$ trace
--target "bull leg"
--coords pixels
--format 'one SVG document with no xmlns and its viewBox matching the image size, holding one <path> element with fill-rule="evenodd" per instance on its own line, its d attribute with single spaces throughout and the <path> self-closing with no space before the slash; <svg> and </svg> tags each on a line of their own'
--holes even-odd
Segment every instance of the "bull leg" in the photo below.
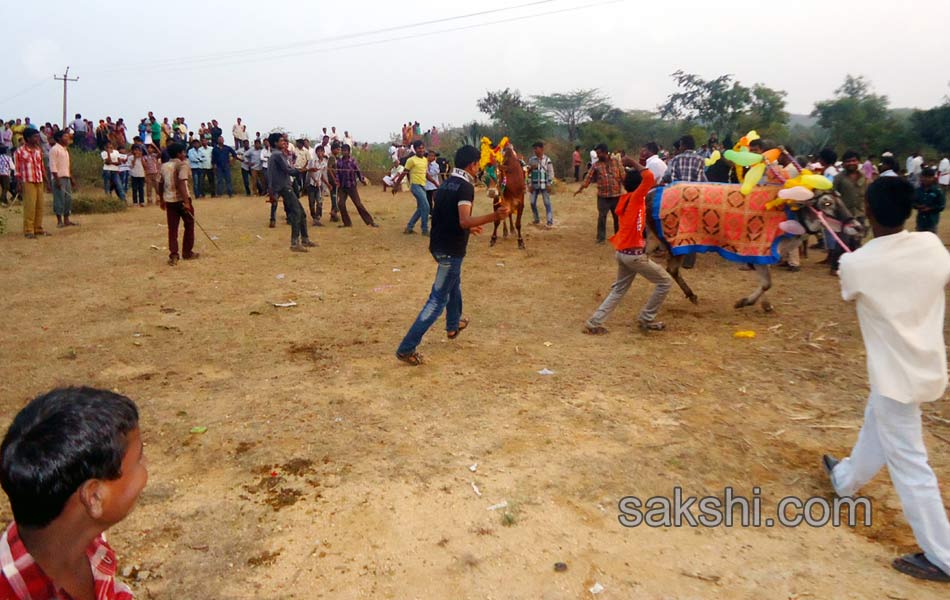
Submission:
<svg viewBox="0 0 950 600">
<path fill-rule="evenodd" d="M 765 294 L 771 287 L 771 282 L 770 267 L 767 265 L 754 265 L 756 274 L 759 281 L 759 286 L 749 296 L 742 298 L 735 303 L 735 308 L 741 308 L 754 305 L 761 298 L 763 301 L 763 310 L 770 312 L 773 308 L 771 303 L 765 298 Z"/>
<path fill-rule="evenodd" d="M 694 304 L 698 304 L 698 298 L 685 281 L 680 273 L 680 268 L 685 257 L 683 256 L 674 256 L 670 253 L 667 262 L 666 270 L 678 285 L 688 300 Z M 668 245 L 665 249 L 669 252 Z"/>
<path fill-rule="evenodd" d="M 497 234 L 500 224 L 499 220 L 495 220 L 494 225 L 493 232 L 490 241 L 490 247 L 494 247 L 497 242 Z"/>
<path fill-rule="evenodd" d="M 518 209 L 515 224 L 517 230 L 518 240 L 518 249 L 525 249 L 525 245 L 522 236 L 522 218 L 524 210 L 524 205 L 523 200 Z"/>
<path fill-rule="evenodd" d="M 509 216 L 504 220 L 503 225 L 503 237 L 506 238 L 509 236 L 509 229 L 513 232 L 514 230 L 513 224 L 509 227 L 509 222 L 510 224 L 512 220 L 512 216 L 509 212 Z"/>
</svg>

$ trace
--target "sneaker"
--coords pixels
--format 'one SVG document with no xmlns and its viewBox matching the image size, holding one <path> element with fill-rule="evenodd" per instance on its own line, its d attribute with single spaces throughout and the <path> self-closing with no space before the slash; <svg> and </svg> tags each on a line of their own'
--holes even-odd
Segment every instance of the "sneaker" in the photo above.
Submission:
<svg viewBox="0 0 950 600">
<path fill-rule="evenodd" d="M 833 471 L 834 469 L 840 461 L 832 456 L 827 454 L 823 455 L 821 460 L 823 469 L 824 469 L 830 481 L 831 480 Z"/>
<path fill-rule="evenodd" d="M 640 330 L 647 331 L 660 331 L 665 329 L 665 324 L 661 322 L 657 321 L 652 321 L 638 320 L 638 326 Z"/>
<path fill-rule="evenodd" d="M 305 240 L 300 244 L 304 247 L 308 248 L 317 246 L 317 244 L 313 242 L 308 239 L 309 240 Z"/>
<path fill-rule="evenodd" d="M 296 245 L 291 245 L 290 250 L 293 252 L 307 253 L 308 251 L 306 248 L 298 244 L 294 244 Z"/>
<path fill-rule="evenodd" d="M 194 252 L 189 255 L 184 257 L 184 260 L 196 260 L 200 257 L 199 253 Z"/>
</svg>

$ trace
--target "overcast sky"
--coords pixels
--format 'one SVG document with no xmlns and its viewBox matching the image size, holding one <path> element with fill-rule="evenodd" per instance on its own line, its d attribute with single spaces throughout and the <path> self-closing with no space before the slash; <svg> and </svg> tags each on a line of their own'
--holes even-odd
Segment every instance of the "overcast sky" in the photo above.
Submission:
<svg viewBox="0 0 950 600">
<path fill-rule="evenodd" d="M 281 126 L 295 133 L 316 134 L 323 125 L 349 130 L 357 140 L 384 141 L 408 119 L 419 120 L 423 127 L 460 124 L 480 117 L 475 102 L 486 90 L 513 87 L 528 95 L 597 87 L 624 109 L 655 109 L 673 89 L 670 74 L 679 68 L 709 78 L 731 72 L 744 84 L 760 83 L 787 91 L 789 112 L 810 113 L 815 101 L 830 97 L 848 73 L 865 75 L 897 107 L 931 108 L 950 91 L 950 1 L 924 0 L 899 8 L 892 1 L 836 2 L 828 0 L 737 4 L 693 1 L 661 2 L 582 0 L 484 0 L 478 4 L 427 0 L 352 0 L 345 2 L 290 0 L 161 0 L 157 2 L 116 2 L 109 0 L 43 0 L 26 6 L 4 33 L 7 51 L 0 67 L 0 117 L 28 116 L 40 122 L 61 120 L 62 84 L 51 79 L 68 65 L 80 81 L 69 89 L 69 119 L 77 112 L 96 120 L 108 114 L 134 124 L 151 109 L 158 116 L 184 116 L 190 127 L 215 117 L 227 131 L 239 115 L 254 132 Z M 438 19 L 450 20 L 417 27 L 413 25 Z M 452 18 L 496 9 L 492 14 Z"/>
</svg>

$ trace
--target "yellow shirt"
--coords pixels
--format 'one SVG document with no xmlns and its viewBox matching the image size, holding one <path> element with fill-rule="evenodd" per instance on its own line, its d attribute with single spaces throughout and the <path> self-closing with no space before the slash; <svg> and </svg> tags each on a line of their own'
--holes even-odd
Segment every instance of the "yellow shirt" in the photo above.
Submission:
<svg viewBox="0 0 950 600">
<path fill-rule="evenodd" d="M 410 184 L 425 186 L 426 180 L 426 175 L 428 167 L 428 161 L 425 157 L 413 156 L 407 160 L 405 167 L 409 174 Z"/>
</svg>

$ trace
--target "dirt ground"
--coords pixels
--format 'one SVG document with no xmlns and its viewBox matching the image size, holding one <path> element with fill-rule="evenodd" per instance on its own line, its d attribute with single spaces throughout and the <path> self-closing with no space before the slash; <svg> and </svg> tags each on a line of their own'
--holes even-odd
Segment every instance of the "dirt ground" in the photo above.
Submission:
<svg viewBox="0 0 950 600">
<path fill-rule="evenodd" d="M 785 495 L 832 497 L 818 460 L 823 451 L 845 455 L 856 438 L 866 394 L 864 353 L 853 307 L 841 301 L 837 282 L 812 254 L 801 273 L 775 272 L 772 314 L 731 306 L 754 285 L 754 276 L 708 254 L 686 276 L 701 299 L 694 307 L 675 289 L 660 313 L 669 330 L 645 335 L 631 327 L 650 287 L 638 280 L 610 322 L 607 337 L 582 335 L 582 324 L 604 296 L 616 272 L 610 246 L 594 246 L 595 199 L 592 190 L 573 200 L 565 189 L 554 197 L 558 227 L 548 231 L 526 225 L 527 251 L 508 238 L 490 250 L 487 235 L 472 240 L 462 276 L 469 327 L 457 341 L 447 342 L 441 320 L 422 342 L 428 364 L 416 369 L 397 362 L 393 351 L 427 296 L 435 268 L 423 238 L 400 233 L 415 203 L 407 192 L 394 197 L 373 187 L 362 193 L 382 228 L 313 229 L 318 248 L 305 255 L 288 252 L 289 228 L 267 229 L 267 207 L 259 198 L 198 200 L 197 216 L 222 249 L 197 234 L 201 260 L 167 267 L 164 216 L 156 207 L 78 218 L 82 225 L 33 242 L 21 237 L 19 210 L 8 210 L 8 231 L 1 239 L 4 336 L 0 352 L 0 395 L 4 425 L 31 396 L 57 385 L 87 384 L 114 389 L 133 398 L 140 407 L 151 479 L 135 511 L 110 533 L 121 568 L 139 598 L 816 598 L 946 598 L 947 588 L 912 580 L 891 570 L 889 561 L 915 544 L 885 471 L 864 490 L 875 505 L 871 528 L 623 528 L 616 505 L 623 496 L 671 495 L 677 485 L 688 495 L 722 495 L 726 485 L 747 496 L 758 485 L 767 515 Z M 925 409 L 926 441 L 946 500 L 950 494 L 950 408 L 942 401 Z M 734 339 L 736 330 L 755 330 L 755 339 Z M 272 304 L 292 300 L 297 307 L 276 309 Z M 488 209 L 482 194 L 474 212 Z"/>
</svg>

